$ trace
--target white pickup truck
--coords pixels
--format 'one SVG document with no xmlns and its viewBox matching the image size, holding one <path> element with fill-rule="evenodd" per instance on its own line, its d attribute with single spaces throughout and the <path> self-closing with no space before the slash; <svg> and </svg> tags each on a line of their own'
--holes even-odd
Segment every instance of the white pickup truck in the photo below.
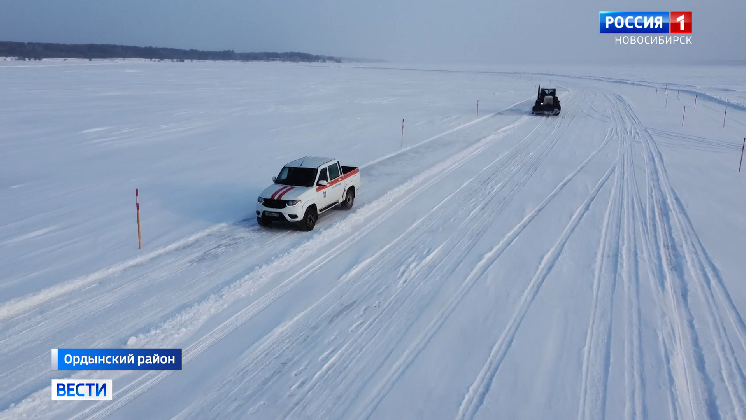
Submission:
<svg viewBox="0 0 746 420">
<path fill-rule="evenodd" d="M 307 231 L 313 230 L 319 215 L 337 206 L 346 209 L 352 208 L 356 194 L 361 184 L 359 167 L 341 166 L 337 160 L 328 158 L 307 156 L 288 163 L 283 167 L 278 176 L 273 177 L 273 185 L 269 186 L 258 196 L 256 209 L 257 221 L 261 226 L 267 226 L 274 221 L 286 221 L 298 223 L 301 228 Z"/>
</svg>

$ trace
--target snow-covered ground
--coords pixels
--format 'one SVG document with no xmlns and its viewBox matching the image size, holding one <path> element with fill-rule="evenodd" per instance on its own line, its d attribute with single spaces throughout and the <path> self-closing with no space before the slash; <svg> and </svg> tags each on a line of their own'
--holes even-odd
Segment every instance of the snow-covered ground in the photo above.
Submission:
<svg viewBox="0 0 746 420">
<path fill-rule="evenodd" d="M 746 131 L 746 71 L 743 67 L 507 69 L 440 69 L 385 65 L 300 65 L 269 63 L 44 60 L 40 62 L 0 61 L 0 418 L 358 419 L 631 418 L 746 418 L 746 324 L 741 313 L 746 307 L 746 172 L 737 172 L 741 147 Z M 253 201 L 284 163 L 305 155 L 331 156 L 361 168 L 363 185 L 352 211 L 332 211 L 309 233 L 283 226 L 257 227 Z M 74 372 L 49 370 L 50 348 L 110 348 L 184 348 L 182 372 Z M 114 379 L 115 399 L 98 403 L 50 401 L 50 379 L 63 377 Z M 537 84 L 557 86 L 564 107 L 560 118 L 529 115 Z M 137 250 L 134 189 L 140 188 L 144 249 Z"/>
</svg>

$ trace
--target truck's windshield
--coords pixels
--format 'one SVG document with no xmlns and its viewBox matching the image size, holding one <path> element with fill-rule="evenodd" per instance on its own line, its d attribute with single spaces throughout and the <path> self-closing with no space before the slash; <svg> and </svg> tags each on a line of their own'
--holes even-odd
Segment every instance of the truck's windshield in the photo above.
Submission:
<svg viewBox="0 0 746 420">
<path fill-rule="evenodd" d="M 313 186 L 317 172 L 317 168 L 283 167 L 276 179 L 275 183 L 284 185 L 295 186 L 302 186 L 309 187 Z"/>
</svg>

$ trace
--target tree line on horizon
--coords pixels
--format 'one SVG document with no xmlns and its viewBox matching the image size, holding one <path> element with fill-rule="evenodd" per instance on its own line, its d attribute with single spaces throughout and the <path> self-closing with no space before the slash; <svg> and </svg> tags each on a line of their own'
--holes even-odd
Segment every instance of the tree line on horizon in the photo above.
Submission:
<svg viewBox="0 0 746 420">
<path fill-rule="evenodd" d="M 144 47 L 107 44 L 68 44 L 46 43 L 0 41 L 0 57 L 16 57 L 20 59 L 68 58 L 93 59 L 134 58 L 156 60 L 172 60 L 177 61 L 194 60 L 217 61 L 272 61 L 295 62 L 331 62 L 342 63 L 341 59 L 337 57 L 296 52 L 271 52 L 237 53 L 232 50 L 218 51 L 206 51 L 191 49 L 187 50 L 174 48 Z"/>
</svg>

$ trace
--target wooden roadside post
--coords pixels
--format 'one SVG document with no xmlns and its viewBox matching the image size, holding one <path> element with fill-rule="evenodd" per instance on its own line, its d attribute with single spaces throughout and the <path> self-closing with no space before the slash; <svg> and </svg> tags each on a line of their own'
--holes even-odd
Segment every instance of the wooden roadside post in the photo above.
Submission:
<svg viewBox="0 0 746 420">
<path fill-rule="evenodd" d="M 404 127 L 405 119 L 402 119 L 402 123 L 401 140 L 401 148 L 403 148 L 404 132 Z"/>
<path fill-rule="evenodd" d="M 726 120 L 727 114 L 727 107 L 726 105 L 724 112 L 723 127 L 725 127 Z"/>
</svg>

